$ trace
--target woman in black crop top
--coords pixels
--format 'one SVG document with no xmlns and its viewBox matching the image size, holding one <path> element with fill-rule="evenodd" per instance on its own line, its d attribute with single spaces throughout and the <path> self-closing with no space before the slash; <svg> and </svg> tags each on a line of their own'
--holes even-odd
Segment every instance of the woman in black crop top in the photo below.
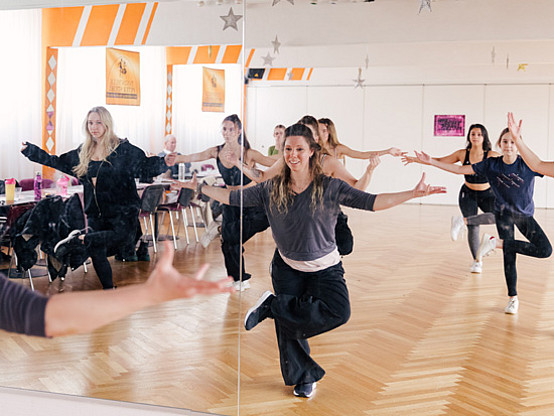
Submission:
<svg viewBox="0 0 554 416">
<path fill-rule="evenodd" d="M 453 216 L 451 222 L 451 240 L 456 240 L 460 231 L 467 226 L 469 247 L 474 260 L 470 270 L 473 273 L 482 273 L 482 263 L 478 260 L 477 255 L 480 243 L 479 232 L 479 225 L 486 224 L 494 224 L 494 217 L 492 213 L 494 205 L 494 196 L 487 179 L 478 175 L 465 175 L 465 181 L 460 190 L 459 197 L 459 206 L 463 216 Z M 491 157 L 497 157 L 501 154 L 491 150 L 492 146 L 489 138 L 487 129 L 481 124 L 472 124 L 468 131 L 466 147 L 458 150 L 449 155 L 432 159 L 451 164 L 459 162 L 463 165 L 470 165 Z M 406 165 L 415 162 L 420 163 L 416 157 L 403 156 L 402 160 Z M 479 207 L 483 213 L 478 215 Z"/>
<path fill-rule="evenodd" d="M 237 115 L 233 114 L 225 118 L 222 123 L 222 135 L 224 139 L 224 143 L 218 146 L 211 147 L 201 152 L 187 155 L 178 155 L 175 163 L 182 163 L 199 162 L 211 159 L 216 159 L 218 169 L 225 183 L 226 187 L 232 190 L 238 189 L 242 186 L 249 186 L 252 180 L 241 174 L 241 170 L 229 160 L 241 157 L 241 146 L 244 146 L 244 165 L 254 167 L 257 163 L 266 166 L 271 166 L 276 161 L 251 148 L 249 143 L 242 131 L 242 123 Z M 223 205 L 223 219 L 221 228 L 222 248 L 227 272 L 235 281 L 234 285 L 237 290 L 243 290 L 250 287 L 248 280 L 252 276 L 244 271 L 244 261 L 240 264 L 243 249 L 240 243 L 240 208 Z M 261 208 L 243 208 L 242 242 L 245 242 L 257 233 L 267 229 L 269 225 L 265 214 Z M 182 181 L 181 186 L 187 187 L 188 183 Z"/>
</svg>

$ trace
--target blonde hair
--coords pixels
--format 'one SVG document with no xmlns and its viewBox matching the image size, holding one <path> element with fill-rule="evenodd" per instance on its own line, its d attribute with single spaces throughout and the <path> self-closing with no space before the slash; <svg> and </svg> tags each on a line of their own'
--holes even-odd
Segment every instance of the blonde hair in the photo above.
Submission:
<svg viewBox="0 0 554 416">
<path fill-rule="evenodd" d="M 310 158 L 309 165 L 310 174 L 313 184 L 311 198 L 311 208 L 313 213 L 317 206 L 322 204 L 323 200 L 323 172 L 321 164 L 321 146 L 316 142 L 310 129 L 306 126 L 302 124 L 295 124 L 285 129 L 285 140 L 283 146 L 284 147 L 287 138 L 293 136 L 302 136 L 306 141 L 310 150 L 314 151 Z M 292 188 L 291 177 L 291 171 L 288 165 L 284 162 L 281 172 L 272 179 L 272 187 L 270 197 L 271 211 L 275 207 L 279 213 L 287 213 L 289 206 L 292 202 L 294 195 Z"/>
<path fill-rule="evenodd" d="M 83 124 L 83 131 L 85 135 L 85 141 L 80 150 L 79 155 L 79 164 L 73 168 L 73 171 L 77 177 L 84 177 L 87 173 L 89 164 L 97 145 L 102 146 L 104 151 L 105 156 L 103 160 L 117 148 L 120 142 L 120 140 L 115 134 L 113 127 L 113 120 L 108 110 L 101 106 L 91 108 L 85 118 Z M 90 133 L 88 127 L 88 118 L 91 113 L 97 113 L 105 129 L 105 132 L 100 142 L 97 142 Z"/>
</svg>

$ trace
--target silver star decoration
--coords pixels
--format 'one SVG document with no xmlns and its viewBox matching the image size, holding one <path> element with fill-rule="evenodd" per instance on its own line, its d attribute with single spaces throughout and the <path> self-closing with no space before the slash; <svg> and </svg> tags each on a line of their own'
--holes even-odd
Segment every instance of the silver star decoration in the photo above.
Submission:
<svg viewBox="0 0 554 416">
<path fill-rule="evenodd" d="M 274 54 L 278 54 L 279 53 L 279 49 L 281 45 L 281 44 L 278 40 L 278 38 L 276 34 L 275 40 L 271 42 L 273 46 L 274 50 Z"/>
<path fill-rule="evenodd" d="M 492 64 L 495 64 L 495 60 L 496 56 L 495 48 L 494 45 L 491 51 L 491 60 Z"/>
<path fill-rule="evenodd" d="M 230 27 L 238 31 L 237 22 L 244 16 L 240 15 L 235 15 L 233 12 L 232 6 L 229 10 L 229 11 L 228 15 L 224 16 L 220 16 L 221 19 L 224 20 L 225 24 L 224 25 L 223 30 L 225 30 Z"/>
<path fill-rule="evenodd" d="M 431 6 L 431 0 L 420 0 L 421 2 L 418 14 L 425 8 L 427 8 L 430 12 L 432 11 Z"/>
<path fill-rule="evenodd" d="M 353 79 L 354 83 L 355 83 L 354 88 L 360 87 L 361 89 L 363 86 L 363 82 L 366 80 L 361 78 L 362 74 L 362 69 L 360 68 L 358 68 L 358 75 L 357 79 Z"/>
<path fill-rule="evenodd" d="M 273 0 L 272 6 L 274 6 L 282 0 Z M 294 5 L 294 0 L 286 0 L 293 5 Z"/>
<path fill-rule="evenodd" d="M 272 66 L 272 63 L 275 58 L 271 56 L 270 55 L 269 51 L 266 56 L 261 58 L 264 60 L 264 66 L 267 65 Z"/>
</svg>

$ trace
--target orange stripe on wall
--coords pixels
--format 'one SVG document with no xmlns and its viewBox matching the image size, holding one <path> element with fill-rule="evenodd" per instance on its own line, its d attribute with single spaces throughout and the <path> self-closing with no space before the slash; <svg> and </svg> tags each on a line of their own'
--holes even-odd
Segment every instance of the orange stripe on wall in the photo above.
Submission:
<svg viewBox="0 0 554 416">
<path fill-rule="evenodd" d="M 293 68 L 291 72 L 292 74 L 291 80 L 302 80 L 303 75 L 305 70 L 304 68 Z"/>
<path fill-rule="evenodd" d="M 116 40 L 114 45 L 133 45 L 136 37 L 137 33 L 146 4 L 134 4 L 127 4 Z"/>
<path fill-rule="evenodd" d="M 194 57 L 193 64 L 211 64 L 215 63 L 219 52 L 220 46 L 216 45 L 209 46 L 199 46 L 197 50 L 196 56 Z"/>
<path fill-rule="evenodd" d="M 246 67 L 250 67 L 250 63 L 252 59 L 253 55 L 255 51 L 255 49 L 252 49 L 249 54 L 248 58 L 246 62 Z"/>
<path fill-rule="evenodd" d="M 192 49 L 189 45 L 188 47 L 166 47 L 166 65 L 184 65 L 188 63 L 189 57 Z"/>
<path fill-rule="evenodd" d="M 93 6 L 86 26 L 80 46 L 90 46 L 107 45 L 110 35 L 119 7 L 119 5 L 105 5 L 101 6 Z"/>
<path fill-rule="evenodd" d="M 146 28 L 143 39 L 141 44 L 144 45 L 148 36 L 152 23 L 153 19 L 155 15 L 158 4 L 158 2 L 155 2 L 152 9 L 150 16 L 149 21 Z"/>
<path fill-rule="evenodd" d="M 69 7 L 67 8 L 47 8 L 42 10 L 42 44 L 48 46 L 72 46 L 73 42 L 80 20 L 84 7 Z"/>
<path fill-rule="evenodd" d="M 307 77 L 307 80 L 310 80 L 313 70 L 313 68 L 310 68 L 310 70 Z"/>
<path fill-rule="evenodd" d="M 221 63 L 226 64 L 234 64 L 238 63 L 238 59 L 239 59 L 242 48 L 242 46 L 240 45 L 229 45 L 225 47 L 227 48 L 226 49 Z"/>
<path fill-rule="evenodd" d="M 269 81 L 280 80 L 284 80 L 286 75 L 287 69 L 288 68 L 271 68 L 268 75 L 267 80 Z"/>
</svg>

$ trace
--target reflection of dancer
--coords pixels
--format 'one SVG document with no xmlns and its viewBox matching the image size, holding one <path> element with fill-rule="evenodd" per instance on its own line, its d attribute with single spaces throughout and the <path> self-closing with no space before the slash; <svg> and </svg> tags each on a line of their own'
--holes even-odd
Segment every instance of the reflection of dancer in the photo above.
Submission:
<svg viewBox="0 0 554 416">
<path fill-rule="evenodd" d="M 56 246 L 55 255 L 61 257 L 70 249 L 71 245 L 77 243 L 76 237 L 83 241 L 87 248 L 97 274 L 104 289 L 113 288 L 112 271 L 107 257 L 116 253 L 120 247 L 128 247 L 135 243 L 135 234 L 139 225 L 138 218 L 140 202 L 134 179 L 142 176 L 153 177 L 165 172 L 173 163 L 174 155 L 168 155 L 165 159 L 158 157 L 147 157 L 141 149 L 132 145 L 125 139 L 118 138 L 114 132 L 112 117 L 105 107 L 94 107 L 88 113 L 82 126 L 86 137 L 85 143 L 76 149 L 58 156 L 51 155 L 33 144 L 23 143 L 22 153 L 32 161 L 48 166 L 70 175 L 75 175 L 83 185 L 85 211 L 91 232 L 82 235 L 80 230 L 74 230 L 68 237 Z"/>
<path fill-rule="evenodd" d="M 451 223 L 451 240 L 457 240 L 458 235 L 463 228 L 467 226 L 468 232 L 467 237 L 469 246 L 473 259 L 473 263 L 470 270 L 473 273 L 482 273 L 482 261 L 476 257 L 480 241 L 479 230 L 479 225 L 494 224 L 494 217 L 492 213 L 494 206 L 494 194 L 485 176 L 476 174 L 465 174 L 465 181 L 460 190 L 458 201 L 463 216 L 453 216 Z M 474 124 L 469 127 L 467 138 L 466 148 L 458 150 L 448 156 L 432 158 L 436 161 L 447 163 L 455 163 L 459 162 L 463 165 L 470 165 L 492 157 L 501 156 L 492 149 L 487 129 L 482 124 Z M 403 161 L 407 164 L 419 161 L 416 157 L 403 156 Z M 477 214 L 479 208 L 484 214 Z"/>
<path fill-rule="evenodd" d="M 268 156 L 277 156 L 280 154 L 280 150 L 282 147 L 283 142 L 284 138 L 285 126 L 281 124 L 279 124 L 275 126 L 273 135 L 275 139 L 275 145 L 270 146 L 268 149 Z"/>
<path fill-rule="evenodd" d="M 224 279 L 217 282 L 209 282 L 200 280 L 208 268 L 206 264 L 192 277 L 182 275 L 173 266 L 173 250 L 169 242 L 165 242 L 163 254 L 146 282 L 125 287 L 115 291 L 89 291 L 58 294 L 48 298 L 30 290 L 19 284 L 12 282 L 0 275 L 0 329 L 30 335 L 51 337 L 90 332 L 97 328 L 124 317 L 137 310 L 171 300 L 181 298 L 188 298 L 203 294 L 212 294 L 232 291 L 228 285 L 229 279 Z"/>
<path fill-rule="evenodd" d="M 211 147 L 201 152 L 188 155 L 181 155 L 176 157 L 176 163 L 197 162 L 215 158 L 220 173 L 228 189 L 240 189 L 242 175 L 240 170 L 226 160 L 240 157 L 241 151 L 241 145 L 244 145 L 244 159 L 247 166 L 253 167 L 257 163 L 270 167 L 275 161 L 271 158 L 263 155 L 250 147 L 249 143 L 242 131 L 242 124 L 238 116 L 234 114 L 225 118 L 222 124 L 222 134 L 225 141 L 222 145 Z M 252 275 L 245 273 L 244 262 L 242 260 L 242 282 L 241 277 L 241 258 L 243 249 L 240 243 L 241 215 L 240 209 L 236 207 L 224 206 L 221 230 L 222 244 L 222 249 L 228 275 L 233 276 L 236 290 L 243 290 L 250 287 L 249 279 Z M 244 243 L 257 233 L 267 229 L 269 225 L 264 213 L 260 209 L 254 208 L 243 209 L 242 234 L 242 242 Z M 244 185 L 248 185 L 252 181 L 245 176 L 242 180 Z M 185 187 L 187 183 L 182 183 Z"/>
<path fill-rule="evenodd" d="M 263 207 L 268 217 L 277 247 L 272 263 L 271 272 L 275 294 L 266 291 L 245 317 L 245 326 L 248 331 L 266 318 L 274 318 L 276 326 L 282 373 L 286 385 L 295 385 L 294 394 L 301 397 L 311 397 L 317 381 L 322 378 L 325 372 L 311 357 L 307 338 L 329 331 L 347 322 L 350 315 L 350 304 L 341 261 L 335 242 L 334 226 L 341 204 L 365 210 L 383 210 L 413 198 L 446 191 L 441 187 L 431 187 L 425 184 L 423 177 L 413 190 L 387 194 L 373 195 L 353 188 L 341 180 L 324 176 L 320 163 L 320 146 L 316 143 L 310 130 L 304 125 L 296 124 L 286 129 L 283 157 L 284 163 L 282 170 L 273 179 L 243 190 L 244 206 Z M 239 205 L 241 196 L 240 192 L 213 187 L 199 186 L 201 192 L 225 204 Z"/>
<path fill-rule="evenodd" d="M 514 139 L 507 128 L 502 131 L 497 144 L 502 150 L 503 157 L 492 157 L 470 166 L 460 166 L 437 161 L 424 153 L 417 153 L 418 158 L 424 163 L 433 165 L 450 172 L 461 174 L 476 174 L 485 176 L 489 181 L 496 198 L 494 209 L 495 218 L 499 239 L 484 233 L 478 252 L 479 259 L 496 248 L 503 248 L 504 270 L 508 291 L 509 301 L 505 309 L 507 314 L 514 314 L 518 312 L 516 254 L 521 254 L 533 257 L 544 258 L 549 257 L 553 251 L 548 238 L 534 218 L 534 204 L 533 200 L 534 186 L 534 176 L 543 176 L 531 170 L 522 158 L 518 155 Z M 514 224 L 529 241 L 514 240 Z M 509 177 L 516 179 L 508 181 L 498 179 Z"/>
</svg>

